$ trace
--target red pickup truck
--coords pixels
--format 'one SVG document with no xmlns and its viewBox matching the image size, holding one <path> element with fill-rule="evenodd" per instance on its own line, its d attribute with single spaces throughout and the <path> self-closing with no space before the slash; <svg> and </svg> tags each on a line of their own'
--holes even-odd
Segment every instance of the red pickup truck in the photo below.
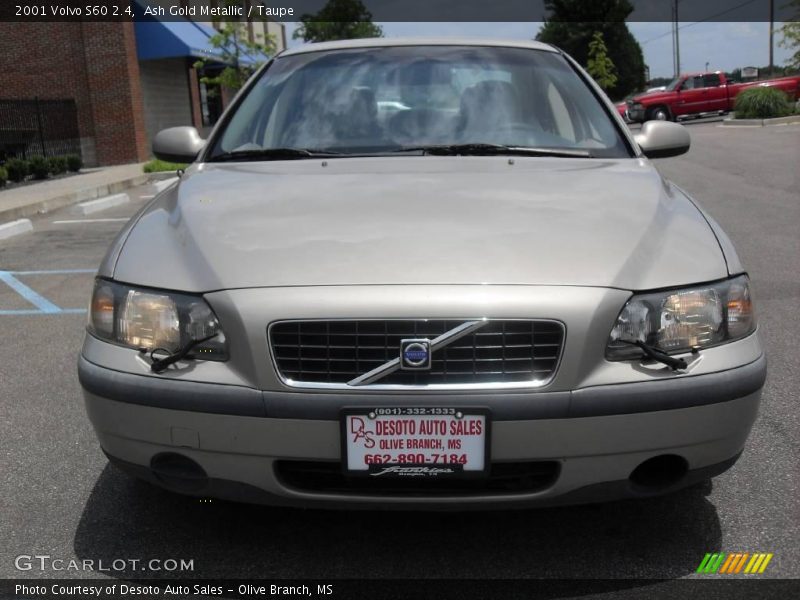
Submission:
<svg viewBox="0 0 800 600">
<path fill-rule="evenodd" d="M 685 74 L 673 80 L 664 91 L 638 95 L 627 101 L 627 118 L 634 122 L 644 122 L 648 120 L 675 120 L 680 117 L 702 113 L 715 112 L 721 113 L 733 110 L 734 100 L 741 91 L 755 86 L 774 87 L 783 91 L 795 102 L 800 96 L 800 75 L 745 83 L 732 83 L 727 80 L 724 72 L 717 72 Z"/>
</svg>

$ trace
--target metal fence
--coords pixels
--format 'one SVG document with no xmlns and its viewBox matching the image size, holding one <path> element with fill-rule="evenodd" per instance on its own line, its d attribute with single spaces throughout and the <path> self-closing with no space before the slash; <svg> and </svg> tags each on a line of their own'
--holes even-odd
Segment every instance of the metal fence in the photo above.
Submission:
<svg viewBox="0 0 800 600">
<path fill-rule="evenodd" d="M 81 155 L 80 139 L 77 110 L 75 101 L 70 99 L 60 100 L 47 100 L 35 98 L 22 100 L 14 99 L 0 99 L 0 159 L 15 157 L 28 159 L 34 156 L 50 157 L 71 154 Z"/>
</svg>

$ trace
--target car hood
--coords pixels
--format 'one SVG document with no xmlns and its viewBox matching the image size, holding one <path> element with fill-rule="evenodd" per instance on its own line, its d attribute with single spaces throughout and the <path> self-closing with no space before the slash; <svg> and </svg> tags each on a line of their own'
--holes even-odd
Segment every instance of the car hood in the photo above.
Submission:
<svg viewBox="0 0 800 600">
<path fill-rule="evenodd" d="M 206 164 L 190 167 L 179 183 L 156 198 L 131 226 L 115 264 L 114 277 L 119 281 L 175 290 L 196 291 L 269 286 L 400 284 L 524 284 L 598 286 L 645 290 L 726 277 L 726 264 L 715 235 L 698 209 L 644 159 L 616 160 L 509 157 L 436 157 L 424 156 Z"/>
<path fill-rule="evenodd" d="M 644 101 L 649 102 L 668 100 L 672 98 L 675 92 L 669 92 L 665 90 L 656 92 L 644 93 L 636 96 L 631 99 L 635 103 Z"/>
</svg>

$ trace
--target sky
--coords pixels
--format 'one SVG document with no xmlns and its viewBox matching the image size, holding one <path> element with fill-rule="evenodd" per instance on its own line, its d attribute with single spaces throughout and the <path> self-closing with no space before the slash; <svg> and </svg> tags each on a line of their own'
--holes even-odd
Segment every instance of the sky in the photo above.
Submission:
<svg viewBox="0 0 800 600">
<path fill-rule="evenodd" d="M 769 22 L 710 22 L 696 23 L 680 22 L 680 38 L 681 72 L 704 71 L 707 63 L 709 70 L 730 71 L 738 67 L 755 66 L 759 67 L 769 64 Z M 542 23 L 440 22 L 386 22 L 381 24 L 385 37 L 412 36 L 449 36 L 488 37 L 510 39 L 533 39 Z M 671 77 L 673 73 L 673 58 L 671 22 L 629 22 L 628 27 L 642 46 L 646 63 L 650 68 L 650 77 Z M 774 60 L 776 65 L 784 65 L 792 52 L 777 45 L 781 36 L 776 31 L 775 38 Z M 302 42 L 289 39 L 297 24 L 287 23 L 287 37 L 290 47 Z"/>
</svg>

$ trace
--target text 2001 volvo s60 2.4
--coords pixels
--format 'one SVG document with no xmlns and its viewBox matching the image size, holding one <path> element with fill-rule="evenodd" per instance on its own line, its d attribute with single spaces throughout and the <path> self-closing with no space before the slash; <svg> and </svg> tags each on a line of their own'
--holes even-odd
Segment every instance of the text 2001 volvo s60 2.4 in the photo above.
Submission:
<svg viewBox="0 0 800 600">
<path fill-rule="evenodd" d="M 650 121 L 634 139 L 607 99 L 575 61 L 554 48 L 533 42 L 392 39 L 337 42 L 303 46 L 280 54 L 249 81 L 206 141 L 189 127 L 162 130 L 153 143 L 156 156 L 192 163 L 177 184 L 156 197 L 123 228 L 99 269 L 79 369 L 88 414 L 109 460 L 141 478 L 181 493 L 268 504 L 341 507 L 494 508 L 586 502 L 663 493 L 715 476 L 737 461 L 756 415 L 767 368 L 753 313 L 749 280 L 728 238 L 686 193 L 661 177 L 648 158 L 676 155 L 689 149 L 688 132 L 676 123 Z"/>
</svg>

